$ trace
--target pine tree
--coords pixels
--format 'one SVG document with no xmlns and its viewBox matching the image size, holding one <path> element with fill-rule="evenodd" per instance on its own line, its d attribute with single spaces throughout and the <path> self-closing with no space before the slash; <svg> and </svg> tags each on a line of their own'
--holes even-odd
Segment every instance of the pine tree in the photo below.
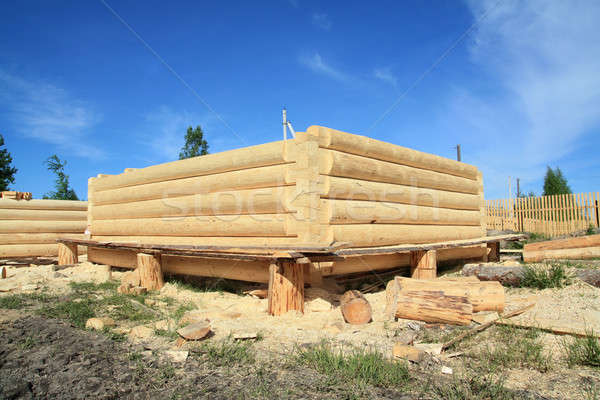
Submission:
<svg viewBox="0 0 600 400">
<path fill-rule="evenodd" d="M 544 180 L 544 190 L 543 195 L 545 196 L 549 195 L 568 194 L 572 193 L 567 181 L 562 172 L 557 166 L 554 170 L 548 166 L 546 174 Z"/>
<path fill-rule="evenodd" d="M 14 182 L 15 179 L 14 176 L 18 170 L 14 167 L 10 166 L 13 160 L 11 155 L 5 147 L 4 149 L 0 149 L 0 191 L 4 191 L 9 189 L 9 184 Z M 0 133 L 0 148 L 4 146 L 5 144 L 3 136 Z"/>
<path fill-rule="evenodd" d="M 203 137 L 203 132 L 199 124 L 196 129 L 192 129 L 192 126 L 188 127 L 185 137 L 185 143 L 179 155 L 180 160 L 189 158 L 208 154 L 208 145 L 207 141 Z"/>
<path fill-rule="evenodd" d="M 56 154 L 47 159 L 45 163 L 50 171 L 54 172 L 57 176 L 55 183 L 56 191 L 49 192 L 42 197 L 45 199 L 70 200 L 79 200 L 79 199 L 74 190 L 69 186 L 69 176 L 64 173 L 64 169 L 67 163 L 66 161 L 62 162 Z"/>
</svg>

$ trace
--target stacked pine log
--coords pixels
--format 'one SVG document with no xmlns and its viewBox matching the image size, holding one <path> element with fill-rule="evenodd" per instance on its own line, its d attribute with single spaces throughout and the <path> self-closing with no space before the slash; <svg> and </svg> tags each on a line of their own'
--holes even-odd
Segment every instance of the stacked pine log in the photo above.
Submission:
<svg viewBox="0 0 600 400">
<path fill-rule="evenodd" d="M 504 310 L 505 299 L 504 288 L 499 282 L 486 282 L 459 280 L 423 280 L 400 277 L 396 277 L 386 286 L 386 315 L 390 317 L 418 320 L 434 323 L 444 323 L 462 325 L 467 325 L 471 323 L 473 312 L 486 311 L 496 311 L 500 313 Z"/>
<path fill-rule="evenodd" d="M 58 256 L 57 238 L 64 237 L 83 238 L 83 234 L 86 228 L 87 210 L 87 202 L 81 201 L 47 200 L 19 200 L 2 198 L 0 202 L 0 257 L 29 257 Z"/>
<path fill-rule="evenodd" d="M 32 198 L 32 193 L 30 192 L 8 191 L 4 191 L 0 192 L 0 198 L 4 199 L 21 200 L 31 200 Z"/>
<path fill-rule="evenodd" d="M 525 244 L 523 251 L 523 258 L 525 262 L 539 262 L 544 260 L 561 259 L 590 259 L 600 257 L 600 234 L 578 237 Z"/>
<path fill-rule="evenodd" d="M 137 169 L 127 169 L 120 175 L 99 175 L 88 182 L 89 213 L 88 228 L 92 240 L 151 244 L 263 246 L 300 245 L 327 246 L 334 242 L 347 242 L 352 247 L 367 247 L 473 238 L 485 235 L 482 183 L 481 173 L 473 166 L 425 153 L 314 125 L 305 133 L 299 132 L 293 140 L 275 142 Z M 187 257 L 166 256 L 162 266 L 171 272 L 263 282 L 268 281 L 268 265 L 262 262 L 239 262 L 233 269 L 230 262 L 217 260 L 191 260 Z M 391 268 L 410 264 L 408 253 L 381 256 L 349 257 L 345 260 L 312 266 L 324 276 Z M 90 249 L 89 259 L 100 263 L 135 268 L 136 254 L 122 250 Z M 482 258 L 487 251 L 484 246 L 439 250 L 438 260 Z"/>
</svg>

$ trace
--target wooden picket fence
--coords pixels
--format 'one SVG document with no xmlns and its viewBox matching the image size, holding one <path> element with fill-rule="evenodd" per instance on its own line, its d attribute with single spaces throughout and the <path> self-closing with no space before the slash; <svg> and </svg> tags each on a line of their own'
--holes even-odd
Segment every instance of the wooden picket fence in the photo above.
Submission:
<svg viewBox="0 0 600 400">
<path fill-rule="evenodd" d="M 600 196 L 598 192 L 533 197 L 486 200 L 487 229 L 509 230 L 542 234 L 548 237 L 557 237 L 588 229 L 591 226 L 597 229 L 600 225 L 599 214 Z"/>
</svg>

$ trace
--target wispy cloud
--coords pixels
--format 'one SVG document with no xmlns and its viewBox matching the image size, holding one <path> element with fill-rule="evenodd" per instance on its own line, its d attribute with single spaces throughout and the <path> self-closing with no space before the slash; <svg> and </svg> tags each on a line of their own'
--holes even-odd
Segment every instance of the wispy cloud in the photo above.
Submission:
<svg viewBox="0 0 600 400">
<path fill-rule="evenodd" d="M 149 146 L 157 157 L 151 161 L 161 162 L 177 160 L 181 149 L 184 143 L 184 138 L 186 131 L 189 126 L 195 127 L 199 124 L 207 136 L 210 146 L 211 142 L 208 133 L 214 121 L 213 117 L 201 115 L 185 111 L 175 111 L 165 106 L 161 106 L 155 111 L 144 116 L 146 122 L 148 126 L 141 140 Z"/>
<path fill-rule="evenodd" d="M 539 0 L 526 2 L 506 0 L 493 10 L 474 34 L 470 52 L 472 60 L 489 76 L 489 85 L 499 85 L 493 98 L 482 91 L 461 88 L 452 95 L 450 111 L 488 144 L 475 157 L 487 176 L 487 183 L 494 187 L 506 186 L 506 178 L 509 174 L 531 180 L 542 177 L 546 164 L 551 164 L 577 149 L 577 141 L 600 123 L 600 32 L 596 26 L 600 16 L 600 3 L 596 1 L 548 2 Z M 474 17 L 491 8 L 496 0 L 477 1 L 473 0 L 468 3 Z"/>
<path fill-rule="evenodd" d="M 75 98 L 64 89 L 48 83 L 27 80 L 0 70 L 0 100 L 4 112 L 16 131 L 25 136 L 31 137 L 55 145 L 60 149 L 79 156 L 98 159 L 104 157 L 105 152 L 96 146 L 89 143 L 91 136 L 90 129 L 99 122 L 100 116 L 84 102 Z"/>
<path fill-rule="evenodd" d="M 311 18 L 313 25 L 314 25 L 324 30 L 330 30 L 332 26 L 332 23 L 329 17 L 326 13 L 313 13 Z"/>
<path fill-rule="evenodd" d="M 397 77 L 391 72 L 391 68 L 387 67 L 385 68 L 378 68 L 374 69 L 373 74 L 374 77 L 380 80 L 393 86 L 397 86 Z"/>
<path fill-rule="evenodd" d="M 341 81 L 345 81 L 349 79 L 349 76 L 345 73 L 339 70 L 328 64 L 324 61 L 319 53 L 315 53 L 311 56 L 300 57 L 300 62 L 306 66 L 310 69 L 315 72 L 329 77 Z"/>
</svg>

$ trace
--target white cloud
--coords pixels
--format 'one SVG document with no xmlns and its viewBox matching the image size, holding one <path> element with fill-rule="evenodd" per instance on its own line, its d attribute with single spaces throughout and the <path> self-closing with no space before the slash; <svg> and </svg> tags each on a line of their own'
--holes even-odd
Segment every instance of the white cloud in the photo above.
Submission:
<svg viewBox="0 0 600 400">
<path fill-rule="evenodd" d="M 7 116 L 16 131 L 23 135 L 38 139 L 57 146 L 61 149 L 82 157 L 99 158 L 104 157 L 104 151 L 93 145 L 89 144 L 90 130 L 100 120 L 100 116 L 82 101 L 71 96 L 66 90 L 48 83 L 29 81 L 0 70 L 0 101 Z"/>
<path fill-rule="evenodd" d="M 332 23 L 330 19 L 327 14 L 323 13 L 313 13 L 311 19 L 313 24 L 318 27 L 324 30 L 330 30 L 332 26 Z"/>
<path fill-rule="evenodd" d="M 386 68 L 378 68 L 374 69 L 373 74 L 374 77 L 380 80 L 393 86 L 397 86 L 397 80 L 396 76 L 392 73 L 390 68 L 388 67 Z"/>
<path fill-rule="evenodd" d="M 596 1 L 549 2 L 540 0 L 528 1 L 507 0 L 495 7 L 497 0 L 473 1 L 468 3 L 474 18 L 478 18 L 485 10 L 492 10 L 474 33 L 470 52 L 472 60 L 489 76 L 486 86 L 494 86 L 494 96 L 463 88 L 454 93 L 450 110 L 486 144 L 475 156 L 475 162 L 483 169 L 491 194 L 505 186 L 508 174 L 532 181 L 543 177 L 546 164 L 553 164 L 576 149 L 577 141 L 600 123 L 600 30 L 596 27 L 600 17 L 600 3 Z"/>
<path fill-rule="evenodd" d="M 213 118 L 192 113 L 185 111 L 174 111 L 168 107 L 162 106 L 157 110 L 144 116 L 149 127 L 145 131 L 147 132 L 142 139 L 143 143 L 148 144 L 157 156 L 156 162 L 161 162 L 177 160 L 179 157 L 179 153 L 184 143 L 184 137 L 188 127 L 191 126 L 194 128 L 198 125 L 202 127 L 210 146 L 211 142 L 208 132 L 213 124 Z"/>
<path fill-rule="evenodd" d="M 341 81 L 345 81 L 349 79 L 349 76 L 337 69 L 331 66 L 324 61 L 319 53 L 315 53 L 311 56 L 307 57 L 302 57 L 300 60 L 302 64 L 303 64 L 315 72 L 329 77 Z"/>
</svg>

